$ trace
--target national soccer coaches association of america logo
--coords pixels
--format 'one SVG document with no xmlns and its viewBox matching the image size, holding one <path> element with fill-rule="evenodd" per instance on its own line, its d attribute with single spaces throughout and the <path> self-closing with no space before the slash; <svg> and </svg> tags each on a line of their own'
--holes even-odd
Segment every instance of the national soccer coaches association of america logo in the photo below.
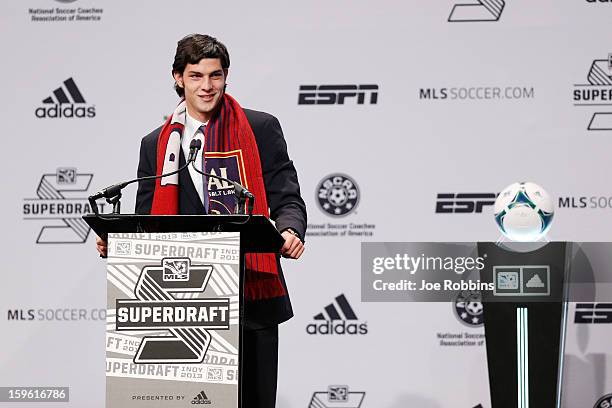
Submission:
<svg viewBox="0 0 612 408">
<path fill-rule="evenodd" d="M 360 194 L 358 186 L 352 178 L 344 174 L 336 173 L 327 176 L 321 181 L 317 187 L 317 202 L 322 210 L 328 214 L 335 217 L 341 217 L 347 215 L 355 210 L 359 202 Z"/>
<path fill-rule="evenodd" d="M 594 408 L 603 408 L 612 407 L 612 393 L 605 395 L 602 397 L 595 403 Z"/>
<path fill-rule="evenodd" d="M 463 291 L 459 293 L 454 302 L 454 308 L 456 316 L 463 323 L 472 327 L 479 327 L 484 324 L 483 307 L 481 293 L 477 291 Z"/>
</svg>

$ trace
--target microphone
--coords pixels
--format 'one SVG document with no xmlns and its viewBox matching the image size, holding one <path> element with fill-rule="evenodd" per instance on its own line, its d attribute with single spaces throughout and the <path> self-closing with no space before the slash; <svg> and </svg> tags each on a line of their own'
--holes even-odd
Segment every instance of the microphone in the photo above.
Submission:
<svg viewBox="0 0 612 408">
<path fill-rule="evenodd" d="M 121 190 L 130 184 L 141 181 L 152 180 L 172 175 L 180 172 L 189 166 L 189 164 L 195 161 L 198 152 L 201 147 L 201 140 L 193 139 L 190 144 L 190 149 L 187 161 L 185 165 L 174 171 L 164 174 L 152 176 L 139 177 L 131 180 L 118 183 L 107 187 L 94 194 L 89 196 L 88 200 L 95 215 L 99 215 L 98 207 L 95 201 L 101 198 L 106 198 L 108 202 L 113 204 L 113 213 L 115 214 L 119 213 L 120 207 Z"/>
<path fill-rule="evenodd" d="M 190 144 L 190 150 L 188 158 L 187 163 L 194 162 L 199 151 L 202 145 L 202 144 L 201 140 L 197 139 L 193 139 Z"/>
</svg>

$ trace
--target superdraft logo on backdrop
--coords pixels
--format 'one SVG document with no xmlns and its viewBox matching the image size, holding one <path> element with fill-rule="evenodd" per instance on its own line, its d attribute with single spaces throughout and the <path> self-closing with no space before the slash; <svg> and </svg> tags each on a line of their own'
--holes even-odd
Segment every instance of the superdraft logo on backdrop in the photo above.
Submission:
<svg viewBox="0 0 612 408">
<path fill-rule="evenodd" d="M 55 0 L 57 4 L 56 7 L 28 7 L 28 13 L 31 22 L 50 23 L 87 22 L 98 22 L 102 20 L 104 9 L 87 5 L 71 5 L 78 0 Z"/>
<path fill-rule="evenodd" d="M 75 167 L 59 167 L 56 172 L 43 174 L 36 189 L 37 198 L 24 198 L 22 207 L 23 219 L 28 220 L 38 221 L 44 224 L 36 239 L 36 244 L 52 244 L 85 243 L 91 229 L 80 216 L 93 212 L 87 199 L 87 194 L 93 178 L 93 173 L 79 173 Z M 99 209 L 103 213 L 105 203 L 98 203 Z"/>
<path fill-rule="evenodd" d="M 474 0 L 470 3 L 460 3 L 453 6 L 448 18 L 448 22 L 495 22 L 499 20 L 505 7 L 505 0 Z"/>
<path fill-rule="evenodd" d="M 335 219 L 341 219 L 350 215 L 356 214 L 356 210 L 361 198 L 361 191 L 357 183 L 351 176 L 341 173 L 333 173 L 323 178 L 318 184 L 315 191 L 315 199 L 320 210 L 326 216 Z M 376 224 L 365 222 L 317 222 L 315 217 L 315 222 L 308 223 L 306 237 L 372 237 L 376 228 Z"/>
<path fill-rule="evenodd" d="M 334 407 L 341 408 L 358 408 L 362 407 L 362 404 L 365 397 L 366 393 L 362 391 L 350 391 L 348 385 L 329 385 L 326 391 L 315 391 L 308 406 L 310 408 L 330 408 Z"/>
<path fill-rule="evenodd" d="M 86 101 L 76 83 L 72 77 L 63 81 L 63 85 L 52 91 L 52 95 L 45 97 L 42 101 L 42 105 L 35 109 L 35 116 L 40 119 L 47 118 L 94 118 L 96 115 L 95 105 L 87 105 Z"/>
<path fill-rule="evenodd" d="M 298 105 L 343 105 L 347 103 L 362 105 L 375 105 L 378 101 L 378 93 L 379 87 L 375 84 L 342 84 L 338 85 L 299 85 Z"/>
<path fill-rule="evenodd" d="M 597 59 L 593 60 L 587 75 L 587 83 L 575 84 L 573 91 L 573 100 L 574 106 L 581 107 L 587 107 L 593 113 L 587 126 L 587 130 L 592 131 L 612 131 L 612 53 L 609 53 L 607 59 Z"/>
<path fill-rule="evenodd" d="M 366 335 L 368 332 L 368 324 L 364 321 L 360 321 L 344 294 L 341 294 L 335 297 L 335 301 L 324 307 L 324 310 L 313 317 L 313 322 L 306 326 L 306 332 L 310 335 Z"/>
</svg>

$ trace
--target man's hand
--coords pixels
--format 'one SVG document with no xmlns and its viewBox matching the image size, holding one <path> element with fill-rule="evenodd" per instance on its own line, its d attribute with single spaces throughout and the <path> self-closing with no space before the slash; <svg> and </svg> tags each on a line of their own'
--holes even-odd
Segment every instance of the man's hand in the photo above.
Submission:
<svg viewBox="0 0 612 408">
<path fill-rule="evenodd" d="M 282 256 L 288 258 L 297 259 L 301 256 L 305 249 L 304 245 L 300 239 L 295 235 L 288 231 L 283 231 L 280 235 L 284 238 L 285 242 L 283 246 L 280 251 Z"/>
<path fill-rule="evenodd" d="M 105 258 L 107 257 L 107 241 L 106 241 L 101 238 L 96 236 L 96 247 L 100 255 L 100 257 Z"/>
</svg>

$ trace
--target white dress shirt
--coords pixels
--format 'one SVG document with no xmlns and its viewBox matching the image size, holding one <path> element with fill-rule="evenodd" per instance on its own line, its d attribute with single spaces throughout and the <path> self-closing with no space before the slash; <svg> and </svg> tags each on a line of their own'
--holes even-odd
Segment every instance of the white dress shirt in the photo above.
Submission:
<svg viewBox="0 0 612 408">
<path fill-rule="evenodd" d="M 184 131 L 181 140 L 181 145 L 186 161 L 189 154 L 191 140 L 198 139 L 202 142 L 202 147 L 199 151 L 194 162 L 195 166 L 202 171 L 204 171 L 203 166 L 204 136 L 200 128 L 202 126 L 207 124 L 197 120 L 190 116 L 188 111 L 186 111 L 186 117 Z M 204 185 L 203 176 L 199 174 L 191 164 L 188 168 L 190 175 L 201 201 L 204 203 Z"/>
</svg>

